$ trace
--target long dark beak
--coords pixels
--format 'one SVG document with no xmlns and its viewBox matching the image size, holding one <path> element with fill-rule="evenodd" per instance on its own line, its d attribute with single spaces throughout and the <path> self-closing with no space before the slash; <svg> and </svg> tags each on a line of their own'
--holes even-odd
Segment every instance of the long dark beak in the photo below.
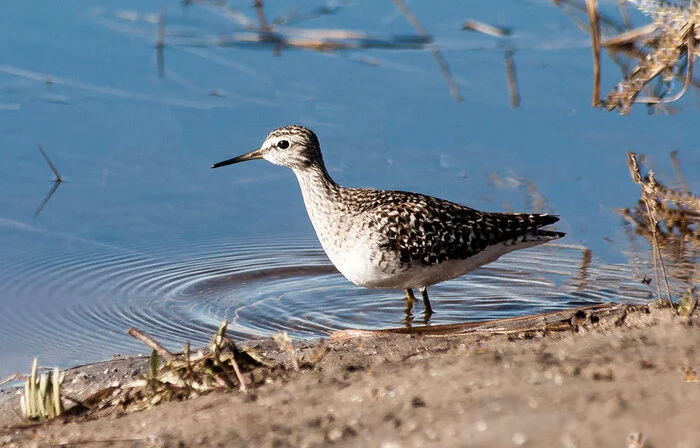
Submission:
<svg viewBox="0 0 700 448">
<path fill-rule="evenodd" d="M 262 148 L 260 148 L 239 156 L 223 161 L 213 164 L 210 168 L 216 168 L 238 163 L 250 160 L 260 159 L 263 158 Z"/>
</svg>

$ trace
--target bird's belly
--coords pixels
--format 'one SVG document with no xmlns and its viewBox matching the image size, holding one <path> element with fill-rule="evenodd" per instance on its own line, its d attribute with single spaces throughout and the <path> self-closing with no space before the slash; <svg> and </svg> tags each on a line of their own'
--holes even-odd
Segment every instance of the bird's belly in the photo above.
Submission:
<svg viewBox="0 0 700 448">
<path fill-rule="evenodd" d="M 408 288 L 425 287 L 456 278 L 466 274 L 482 266 L 495 261 L 503 255 L 518 249 L 532 246 L 543 243 L 538 241 L 523 245 L 516 245 L 501 243 L 490 246 L 478 253 L 465 259 L 459 260 L 451 260 L 438 264 L 427 266 L 417 266 L 407 270 L 399 276 L 393 278 L 397 286 L 388 286 L 398 288 Z"/>
<path fill-rule="evenodd" d="M 462 276 L 486 264 L 491 263 L 512 250 L 512 246 L 498 245 L 487 247 L 484 251 L 463 260 L 452 260 L 433 265 L 394 266 L 378 261 L 380 257 L 367 246 L 357 245 L 351 247 L 333 248 L 326 249 L 326 252 L 333 263 L 346 278 L 357 285 L 372 288 L 390 288 L 403 289 L 425 287 Z"/>
<path fill-rule="evenodd" d="M 356 285 L 370 288 L 377 287 L 393 287 L 386 285 L 394 275 L 381 266 L 376 260 L 376 255 L 369 246 L 361 244 L 336 246 L 327 247 L 322 243 L 325 251 L 331 261 L 344 277 Z"/>
</svg>

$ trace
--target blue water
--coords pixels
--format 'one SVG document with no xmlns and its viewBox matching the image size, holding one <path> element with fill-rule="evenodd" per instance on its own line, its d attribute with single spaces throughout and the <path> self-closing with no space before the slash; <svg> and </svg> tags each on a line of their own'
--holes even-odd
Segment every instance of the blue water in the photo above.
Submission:
<svg viewBox="0 0 700 448">
<path fill-rule="evenodd" d="M 331 175 L 342 184 L 418 191 L 488 210 L 531 210 L 558 213 L 567 246 L 518 253 L 474 274 L 434 288 L 435 324 L 518 315 L 601 301 L 647 299 L 651 289 L 639 283 L 642 273 L 627 265 L 630 241 L 615 208 L 634 206 L 640 189 L 629 180 L 625 151 L 641 152 L 664 183 L 675 183 L 669 152 L 676 149 L 692 191 L 700 191 L 700 153 L 697 149 L 697 90 L 689 90 L 672 116 L 649 115 L 646 106 L 636 105 L 628 117 L 591 108 L 592 69 L 589 39 L 564 12 L 547 2 L 410 2 L 410 6 L 444 54 L 464 101 L 456 102 L 430 52 L 405 19 L 390 2 L 336 2 L 336 11 L 276 28 L 292 39 L 312 30 L 338 28 L 363 32 L 382 45 L 332 52 L 291 49 L 268 43 L 231 43 L 253 35 L 211 3 L 184 6 L 177 1 L 94 1 L 5 3 L 0 18 L 0 276 L 0 376 L 26 369 L 35 355 L 44 363 L 65 366 L 145 350 L 123 333 L 133 325 L 176 348 L 186 341 L 203 342 L 223 317 L 234 320 L 233 333 L 242 339 L 268 336 L 286 330 L 296 337 L 316 337 L 341 328 L 383 328 L 402 324 L 402 292 L 359 289 L 334 273 L 315 239 L 292 173 L 260 161 L 212 171 L 210 164 L 256 148 L 272 128 L 298 122 L 317 130 Z M 512 46 L 522 104 L 512 109 L 506 86 L 504 49 Z M 466 18 L 513 28 L 514 34 L 505 40 L 460 29 Z M 268 21 L 292 11 L 301 18 L 325 4 L 277 3 L 265 5 Z M 52 174 L 35 146 L 40 142 L 65 180 L 36 218 L 36 211 L 53 185 Z M 165 9 L 167 18 L 162 70 L 155 49 L 158 15 Z M 593 251 L 592 282 L 577 282 L 583 247 Z M 603 57 L 603 91 L 619 82 L 619 67 Z M 239 12 L 258 24 L 253 7 L 239 5 Z M 632 14 L 637 25 L 646 23 L 644 16 Z M 603 11 L 615 15 L 616 2 Z"/>
</svg>

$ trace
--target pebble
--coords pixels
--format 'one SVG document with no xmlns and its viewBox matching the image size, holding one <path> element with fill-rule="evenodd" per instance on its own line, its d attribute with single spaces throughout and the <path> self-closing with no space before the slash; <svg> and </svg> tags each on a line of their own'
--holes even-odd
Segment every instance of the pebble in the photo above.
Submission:
<svg viewBox="0 0 700 448">
<path fill-rule="evenodd" d="M 401 446 L 398 442 L 392 441 L 384 441 L 380 446 L 380 448 L 401 448 Z"/>
<path fill-rule="evenodd" d="M 431 428 L 426 428 L 424 431 L 424 433 L 428 440 L 434 441 L 438 439 L 438 435 L 436 431 Z"/>
<path fill-rule="evenodd" d="M 341 439 L 343 434 L 342 430 L 336 427 L 337 428 L 333 428 L 328 431 L 328 437 L 329 441 L 333 442 L 337 441 Z"/>
<path fill-rule="evenodd" d="M 488 424 L 483 420 L 478 420 L 475 425 L 477 431 L 482 432 L 486 431 L 488 428 Z"/>
<path fill-rule="evenodd" d="M 414 431 L 418 428 L 418 423 L 414 420 L 409 420 L 404 423 L 404 430 L 410 433 Z"/>
<path fill-rule="evenodd" d="M 77 374 L 76 375 L 71 382 L 73 384 L 80 384 L 85 383 L 88 377 L 86 373 L 82 372 L 81 372 Z"/>
<path fill-rule="evenodd" d="M 563 446 L 563 448 L 577 448 L 577 445 L 572 437 L 568 434 L 563 434 L 560 439 L 561 442 Z"/>
<path fill-rule="evenodd" d="M 525 444 L 527 440 L 526 436 L 522 433 L 517 433 L 513 434 L 512 439 L 513 444 L 517 446 L 521 446 Z"/>
</svg>

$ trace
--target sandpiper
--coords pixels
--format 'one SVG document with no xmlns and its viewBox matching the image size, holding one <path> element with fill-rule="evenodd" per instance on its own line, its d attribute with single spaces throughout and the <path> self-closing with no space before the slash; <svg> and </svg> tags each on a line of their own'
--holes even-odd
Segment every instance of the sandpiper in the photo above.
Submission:
<svg viewBox="0 0 700 448">
<path fill-rule="evenodd" d="M 260 149 L 211 165 L 215 168 L 255 159 L 265 159 L 272 163 L 291 168 L 298 180 L 308 215 L 324 250 L 337 269 L 354 284 L 370 288 L 389 288 L 404 289 L 406 296 L 406 315 L 410 315 L 415 297 L 412 289 L 417 288 L 421 292 L 426 319 L 433 313 L 427 290 L 429 286 L 461 276 L 512 251 L 535 246 L 563 237 L 565 233 L 539 229 L 560 220 L 557 216 L 546 214 L 482 212 L 453 202 L 411 192 L 344 187 L 335 183 L 328 173 L 324 163 L 318 138 L 313 131 L 302 126 L 293 125 L 279 128 L 268 134 Z"/>
</svg>

